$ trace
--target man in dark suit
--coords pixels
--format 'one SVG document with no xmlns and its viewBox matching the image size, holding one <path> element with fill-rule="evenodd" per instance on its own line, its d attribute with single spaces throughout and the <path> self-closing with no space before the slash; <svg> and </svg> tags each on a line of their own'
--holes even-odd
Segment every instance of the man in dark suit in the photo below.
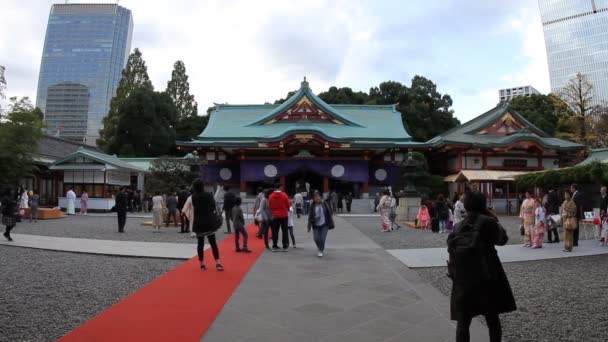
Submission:
<svg viewBox="0 0 608 342">
<path fill-rule="evenodd" d="M 231 215 L 232 211 L 233 206 L 234 208 L 236 198 L 235 194 L 231 192 L 229 187 L 228 186 L 224 186 L 224 192 L 225 190 L 223 208 L 225 215 L 226 222 L 227 228 L 227 232 L 224 233 L 227 234 L 231 234 L 231 227 L 230 222 L 232 219 Z"/>
<path fill-rule="evenodd" d="M 115 197 L 115 209 L 117 213 L 118 221 L 118 233 L 124 233 L 124 227 L 126 223 L 126 218 L 128 207 L 128 198 L 125 192 L 125 187 L 121 187 L 119 191 Z"/>
<path fill-rule="evenodd" d="M 607 211 L 608 205 L 608 190 L 606 186 L 602 186 L 600 190 L 600 212 L 603 211 Z"/>
<path fill-rule="evenodd" d="M 183 208 L 186 202 L 188 197 L 190 196 L 190 192 L 187 191 L 185 185 L 181 185 L 181 189 L 178 193 L 178 203 L 177 207 L 179 211 L 181 220 L 181 228 L 180 233 L 188 233 L 190 224 L 186 215 L 183 214 Z"/>
<path fill-rule="evenodd" d="M 573 233 L 573 245 L 574 247 L 578 246 L 579 236 L 579 224 L 580 220 L 584 218 L 584 205 L 583 195 L 578 189 L 578 185 L 573 183 L 570 187 L 570 191 L 572 192 L 572 198 L 577 207 L 577 216 L 576 214 L 577 222 L 577 226 Z"/>
</svg>

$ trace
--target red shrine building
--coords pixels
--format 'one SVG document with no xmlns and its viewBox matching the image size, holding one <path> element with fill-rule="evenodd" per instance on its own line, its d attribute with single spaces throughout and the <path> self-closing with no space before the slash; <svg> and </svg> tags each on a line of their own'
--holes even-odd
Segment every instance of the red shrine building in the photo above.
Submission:
<svg viewBox="0 0 608 342">
<path fill-rule="evenodd" d="M 254 196 L 257 188 L 277 181 L 284 185 L 287 192 L 292 194 L 298 189 L 320 190 L 325 193 L 331 190 L 350 192 L 357 198 L 366 198 L 380 188 L 398 183 L 400 176 L 399 163 L 404 160 L 408 149 L 416 144 L 404 128 L 400 114 L 393 105 L 328 105 L 311 91 L 305 78 L 299 90 L 281 105 L 217 105 L 216 110 L 210 114 L 208 126 L 195 141 L 177 142 L 178 148 L 184 151 L 196 150 L 202 162 L 201 168 L 204 180 L 211 184 L 224 184 L 239 188 L 242 195 Z"/>
</svg>

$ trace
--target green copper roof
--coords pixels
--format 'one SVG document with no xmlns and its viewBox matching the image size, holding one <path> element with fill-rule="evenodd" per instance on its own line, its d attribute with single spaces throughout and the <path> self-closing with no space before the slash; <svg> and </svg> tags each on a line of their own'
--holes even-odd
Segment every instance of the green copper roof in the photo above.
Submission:
<svg viewBox="0 0 608 342">
<path fill-rule="evenodd" d="M 178 142 L 179 145 L 190 146 L 255 146 L 259 142 L 277 141 L 291 134 L 298 133 L 312 133 L 317 134 L 331 141 L 342 142 L 348 142 L 362 146 L 375 143 L 384 146 L 415 145 L 404 128 L 400 114 L 393 105 L 329 105 L 313 94 L 305 80 L 299 91 L 284 103 L 280 105 L 218 105 L 215 111 L 211 113 L 208 125 L 195 141 L 187 142 Z M 318 107 L 342 123 L 301 121 L 278 121 L 270 123 L 272 119 L 284 112 L 299 101 L 304 95 Z"/>
<path fill-rule="evenodd" d="M 596 161 L 601 163 L 604 164 L 608 163 L 608 148 L 603 148 L 605 149 L 597 149 L 591 150 L 591 152 L 587 158 L 577 165 L 577 166 L 586 165 Z"/>
<path fill-rule="evenodd" d="M 99 162 L 99 163 L 109 165 L 115 168 L 120 169 L 138 172 L 146 172 L 146 170 L 142 169 L 122 160 L 115 156 L 99 152 L 92 151 L 88 149 L 82 147 L 77 151 L 59 160 L 52 164 L 51 167 L 66 163 L 75 159 L 79 157 L 83 157 L 89 159 Z"/>
<path fill-rule="evenodd" d="M 579 149 L 584 147 L 583 145 L 561 139 L 551 137 L 545 132 L 540 129 L 527 120 L 521 115 L 510 108 L 508 103 L 501 103 L 496 107 L 474 119 L 459 126 L 447 131 L 428 141 L 427 144 L 434 146 L 442 146 L 448 144 L 458 144 L 473 145 L 481 147 L 499 147 L 508 146 L 519 141 L 534 141 L 547 148 L 556 149 Z M 513 117 L 521 122 L 526 127 L 519 131 L 505 135 L 485 134 L 478 134 L 488 128 L 507 114 L 510 113 Z"/>
</svg>

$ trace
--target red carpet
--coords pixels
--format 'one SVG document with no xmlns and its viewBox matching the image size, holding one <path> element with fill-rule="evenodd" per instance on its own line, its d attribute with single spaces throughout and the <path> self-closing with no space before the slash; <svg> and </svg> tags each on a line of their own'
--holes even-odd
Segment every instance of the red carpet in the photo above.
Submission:
<svg viewBox="0 0 608 342">
<path fill-rule="evenodd" d="M 206 271 L 199 271 L 199 263 L 196 257 L 185 262 L 174 269 L 158 278 L 130 296 L 116 304 L 60 339 L 61 342 L 88 341 L 197 341 L 204 335 L 242 280 L 264 250 L 263 240 L 255 237 L 258 228 L 250 224 L 248 228 L 249 236 L 249 247 L 254 253 L 244 254 L 235 252 L 234 236 L 228 237 L 218 244 L 222 263 L 225 268 L 224 272 L 216 271 L 211 249 L 205 250 Z"/>
</svg>

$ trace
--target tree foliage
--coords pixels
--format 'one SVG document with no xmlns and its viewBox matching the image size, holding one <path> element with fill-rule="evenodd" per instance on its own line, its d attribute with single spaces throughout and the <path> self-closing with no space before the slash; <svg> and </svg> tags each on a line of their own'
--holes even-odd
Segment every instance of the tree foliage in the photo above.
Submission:
<svg viewBox="0 0 608 342">
<path fill-rule="evenodd" d="M 122 77 L 116 91 L 116 95 L 112 98 L 108 115 L 103 120 L 103 128 L 99 131 L 100 137 L 97 141 L 97 145 L 109 152 L 109 146 L 112 139 L 117 132 L 119 120 L 119 108 L 134 91 L 141 88 L 145 88 L 149 90 L 153 90 L 152 84 L 147 73 L 147 68 L 141 54 L 139 49 L 135 48 L 134 52 L 129 57 L 127 63 L 122 72 Z"/>
<path fill-rule="evenodd" d="M 402 116 L 402 122 L 415 141 L 426 141 L 460 124 L 459 120 L 454 117 L 454 112 L 452 108 L 452 100 L 449 95 L 439 93 L 435 84 L 430 80 L 421 76 L 414 76 L 409 87 L 396 81 L 387 81 L 369 89 L 369 93 L 361 92 L 355 92 L 350 88 L 346 87 L 340 88 L 333 86 L 318 95 L 324 101 L 330 104 L 356 104 L 379 105 L 395 105 Z M 281 104 L 294 95 L 296 91 L 290 91 L 285 98 L 273 102 L 277 104 Z"/>
<path fill-rule="evenodd" d="M 6 96 L 5 93 L 7 86 L 5 75 L 5 67 L 1 65 L 0 66 L 0 118 L 3 112 L 2 104 L 2 100 L 4 100 Z"/>
<path fill-rule="evenodd" d="M 186 69 L 184 63 L 181 61 L 176 61 L 172 73 L 171 79 L 168 81 L 166 91 L 174 102 L 177 110 L 179 120 L 181 120 L 198 114 L 197 104 L 193 95 L 190 94 L 189 89 L 188 75 L 186 73 Z"/>
<path fill-rule="evenodd" d="M 530 173 L 516 177 L 517 186 L 521 189 L 526 189 L 536 187 L 547 189 L 552 188 L 557 188 L 561 186 L 566 186 L 573 183 L 584 184 L 604 184 L 608 183 L 608 165 L 597 162 L 593 162 L 588 164 L 555 170 L 549 170 L 540 172 Z"/>
<path fill-rule="evenodd" d="M 513 98 L 510 104 L 511 108 L 515 110 L 533 124 L 550 135 L 554 136 L 558 132 L 559 120 L 570 117 L 574 114 L 568 109 L 566 104 L 559 98 L 552 94 L 547 95 L 533 94 L 530 96 L 522 96 Z"/>
<path fill-rule="evenodd" d="M 558 95 L 568 106 L 573 113 L 578 123 L 578 137 L 577 141 L 584 144 L 588 142 L 587 132 L 593 125 L 593 120 L 592 116 L 602 110 L 602 106 L 598 105 L 596 100 L 594 98 L 594 87 L 587 75 L 578 72 L 563 88 L 559 90 Z"/>
<path fill-rule="evenodd" d="M 10 99 L 9 110 L 3 121 L 0 121 L 0 188 L 19 186 L 18 182 L 25 177 L 30 176 L 36 168 L 33 159 L 33 153 L 37 151 L 40 142 L 43 136 L 43 130 L 42 113 L 39 108 L 34 108 L 28 98 L 18 99 L 14 97 Z"/>
<path fill-rule="evenodd" d="M 146 180 L 145 187 L 147 192 L 153 193 L 156 191 L 163 193 L 168 193 L 172 191 L 176 191 L 183 185 L 190 186 L 199 175 L 198 169 L 196 167 L 194 171 L 190 170 L 192 166 L 187 159 L 179 158 L 162 157 L 153 161 L 150 166 L 151 173 L 146 176 Z"/>
<path fill-rule="evenodd" d="M 107 141 L 107 153 L 112 154 L 117 154 L 124 157 L 151 157 L 169 154 L 175 142 L 175 127 L 177 120 L 177 111 L 169 95 L 164 92 L 156 92 L 148 87 L 143 87 L 133 91 L 125 101 L 119 106 L 116 118 L 116 127 L 115 132 Z"/>
</svg>

